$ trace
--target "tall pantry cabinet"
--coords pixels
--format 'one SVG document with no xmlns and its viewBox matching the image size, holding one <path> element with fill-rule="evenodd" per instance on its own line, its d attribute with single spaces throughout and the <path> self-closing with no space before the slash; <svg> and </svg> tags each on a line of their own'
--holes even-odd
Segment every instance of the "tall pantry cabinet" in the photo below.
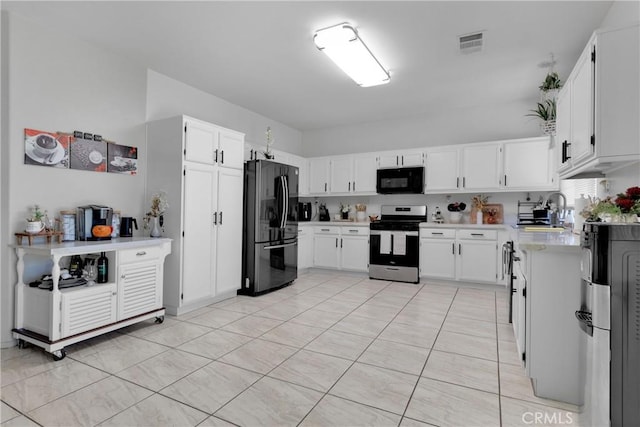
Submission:
<svg viewBox="0 0 640 427">
<path fill-rule="evenodd" d="M 241 284 L 242 240 L 243 160 L 244 134 L 185 116 L 178 116 L 173 118 L 147 123 L 148 169 L 147 201 L 160 190 L 166 193 L 169 206 L 164 216 L 165 236 L 173 239 L 173 249 L 165 264 L 164 300 L 168 314 L 178 315 L 234 295 Z"/>
</svg>

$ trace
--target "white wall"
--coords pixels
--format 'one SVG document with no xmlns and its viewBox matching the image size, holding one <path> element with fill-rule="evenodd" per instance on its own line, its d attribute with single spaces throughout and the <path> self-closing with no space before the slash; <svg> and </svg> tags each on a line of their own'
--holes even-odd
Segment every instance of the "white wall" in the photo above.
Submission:
<svg viewBox="0 0 640 427">
<path fill-rule="evenodd" d="M 206 121 L 244 133 L 246 142 L 263 146 L 266 142 L 266 127 L 271 127 L 275 142 L 272 148 L 295 154 L 302 154 L 302 134 L 297 130 L 229 102 L 158 73 L 150 70 L 148 74 L 147 99 L 147 120 L 152 121 L 179 115 L 185 115 Z"/>
<path fill-rule="evenodd" d="M 386 150 L 397 148 L 418 148 L 422 147 L 487 141 L 526 137 L 542 136 L 537 119 L 525 116 L 537 100 L 517 100 L 508 104 L 492 105 L 485 105 L 474 108 L 465 108 L 418 115 L 397 119 L 358 124 L 341 127 L 308 131 L 303 132 L 303 154 L 309 157 Z"/>
<path fill-rule="evenodd" d="M 8 115 L 3 113 L 2 148 L 3 165 L 2 196 L 8 199 L 8 215 L 2 237 L 1 346 L 12 345 L 10 330 L 13 326 L 13 287 L 16 282 L 15 257 L 13 250 L 5 250 L 7 245 L 14 242 L 13 233 L 24 230 L 24 218 L 29 212 L 30 207 L 37 203 L 53 217 L 62 209 L 70 209 L 89 203 L 103 204 L 140 218 L 144 207 L 145 164 L 144 155 L 146 146 L 145 137 L 146 70 L 123 58 L 89 45 L 77 39 L 66 37 L 48 27 L 34 25 L 20 17 L 8 13 L 8 19 L 3 21 L 3 63 L 8 62 L 7 72 L 2 73 L 3 87 L 8 87 L 8 94 L 3 90 L 3 100 L 7 97 Z M 100 134 L 105 138 L 121 144 L 135 146 L 140 149 L 139 174 L 134 176 L 24 165 L 24 128 L 30 128 L 47 131 L 67 131 L 80 130 Z M 4 162 L 8 163 L 8 174 L 5 174 Z"/>
</svg>

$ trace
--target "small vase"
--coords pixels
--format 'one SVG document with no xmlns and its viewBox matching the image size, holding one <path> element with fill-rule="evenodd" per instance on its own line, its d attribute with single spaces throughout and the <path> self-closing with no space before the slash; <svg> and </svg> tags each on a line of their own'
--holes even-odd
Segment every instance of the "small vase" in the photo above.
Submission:
<svg viewBox="0 0 640 427">
<path fill-rule="evenodd" d="M 462 219 L 462 212 L 454 211 L 449 214 L 451 224 L 452 223 L 460 223 Z"/>
<path fill-rule="evenodd" d="M 476 213 L 476 224 L 483 224 L 483 214 L 482 210 L 478 210 Z"/>
<path fill-rule="evenodd" d="M 159 218 L 157 217 L 151 217 L 150 220 L 150 237 L 156 238 L 161 237 L 161 230 L 159 224 Z"/>
</svg>

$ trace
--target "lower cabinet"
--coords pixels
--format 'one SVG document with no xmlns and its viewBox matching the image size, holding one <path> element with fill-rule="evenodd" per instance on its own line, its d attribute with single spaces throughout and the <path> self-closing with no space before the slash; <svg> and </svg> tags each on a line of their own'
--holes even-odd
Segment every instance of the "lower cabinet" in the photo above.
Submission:
<svg viewBox="0 0 640 427">
<path fill-rule="evenodd" d="M 497 242 L 498 234 L 496 230 L 469 229 L 424 228 L 420 230 L 420 277 L 436 278 L 469 282 L 497 283 L 498 279 L 497 270 Z"/>
<path fill-rule="evenodd" d="M 298 225 L 298 269 L 301 270 L 307 269 L 313 267 L 314 261 L 314 244 L 313 227 L 307 226 L 302 226 Z"/>
<path fill-rule="evenodd" d="M 326 227 L 315 227 L 314 232 L 313 258 L 315 267 L 356 271 L 364 272 L 368 271 L 369 237 L 369 228 L 360 226 L 328 226 Z"/>
</svg>

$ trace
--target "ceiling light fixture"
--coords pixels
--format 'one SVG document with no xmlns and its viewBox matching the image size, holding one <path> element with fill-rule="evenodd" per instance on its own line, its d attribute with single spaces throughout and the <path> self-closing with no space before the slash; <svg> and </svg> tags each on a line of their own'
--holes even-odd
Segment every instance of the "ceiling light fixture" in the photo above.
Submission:
<svg viewBox="0 0 640 427">
<path fill-rule="evenodd" d="M 318 48 L 323 52 L 340 68 L 361 87 L 366 87 L 379 85 L 388 83 L 390 80 L 390 75 L 383 67 L 368 48 L 359 36 L 355 28 L 348 23 L 341 23 L 341 24 L 318 30 L 314 36 L 314 42 Z"/>
</svg>

